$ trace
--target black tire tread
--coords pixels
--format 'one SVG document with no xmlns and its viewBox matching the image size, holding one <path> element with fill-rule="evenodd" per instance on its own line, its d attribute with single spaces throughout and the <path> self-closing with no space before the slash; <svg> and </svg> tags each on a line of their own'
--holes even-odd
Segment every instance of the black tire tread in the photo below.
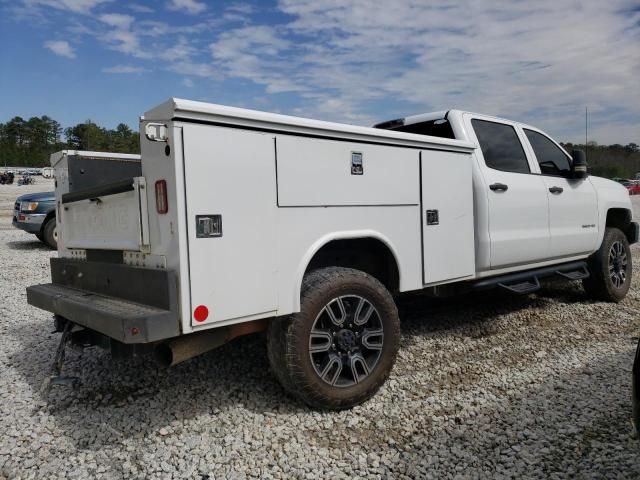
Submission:
<svg viewBox="0 0 640 480">
<path fill-rule="evenodd" d="M 56 220 L 54 216 L 48 220 L 45 224 L 42 229 L 42 234 L 43 238 L 42 240 L 50 249 L 57 250 L 57 244 L 53 235 L 56 225 Z"/>
<path fill-rule="evenodd" d="M 359 270 L 339 267 L 327 267 L 310 272 L 303 279 L 301 299 L 301 312 L 286 317 L 274 319 L 271 323 L 268 336 L 268 354 L 273 372 L 287 392 L 299 398 L 312 407 L 321 409 L 336 410 L 348 408 L 363 402 L 374 395 L 390 374 L 399 346 L 400 328 L 396 306 L 390 293 L 377 279 Z M 397 340 L 392 346 L 393 356 L 389 367 L 378 376 L 378 381 L 349 399 L 339 400 L 323 394 L 316 389 L 307 377 L 295 352 L 295 346 L 301 339 L 296 336 L 301 334 L 300 329 L 295 328 L 297 323 L 305 315 L 304 308 L 321 289 L 332 288 L 335 284 L 342 285 L 364 281 L 382 297 L 395 314 L 395 321 L 390 322 L 392 330 L 384 335 Z"/>
<path fill-rule="evenodd" d="M 588 259 L 588 268 L 591 275 L 582 281 L 584 290 L 591 299 L 595 300 L 618 303 L 626 296 L 630 286 L 632 271 L 632 258 L 627 239 L 623 232 L 619 229 L 614 227 L 607 227 L 600 248 Z M 622 289 L 616 289 L 611 282 L 607 273 L 609 251 L 612 243 L 617 240 L 621 241 L 627 251 L 628 264 L 627 279 Z"/>
</svg>

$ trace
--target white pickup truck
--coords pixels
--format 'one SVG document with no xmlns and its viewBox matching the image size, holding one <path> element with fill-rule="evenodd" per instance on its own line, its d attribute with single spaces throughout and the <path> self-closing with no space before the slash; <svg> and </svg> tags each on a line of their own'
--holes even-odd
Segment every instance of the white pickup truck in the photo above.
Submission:
<svg viewBox="0 0 640 480">
<path fill-rule="evenodd" d="M 220 345 L 239 335 L 266 330 L 270 366 L 284 388 L 315 408 L 348 408 L 373 396 L 392 370 L 400 342 L 400 321 L 393 297 L 401 292 L 424 289 L 439 295 L 496 287 L 519 293 L 534 292 L 545 275 L 581 281 L 589 298 L 619 302 L 629 290 L 632 269 L 629 245 L 638 240 L 638 225 L 634 223 L 627 189 L 612 181 L 588 176 L 583 152 L 575 151 L 571 156 L 541 130 L 516 122 L 457 110 L 420 115 L 382 123 L 371 129 L 177 99 L 172 99 L 145 113 L 141 120 L 141 173 L 113 182 L 78 187 L 57 154 L 58 258 L 51 259 L 52 283 L 28 287 L 28 303 L 54 313 L 57 329 L 75 344 L 108 346 L 116 355 L 128 355 L 152 347 L 160 360 L 169 366 Z"/>
</svg>

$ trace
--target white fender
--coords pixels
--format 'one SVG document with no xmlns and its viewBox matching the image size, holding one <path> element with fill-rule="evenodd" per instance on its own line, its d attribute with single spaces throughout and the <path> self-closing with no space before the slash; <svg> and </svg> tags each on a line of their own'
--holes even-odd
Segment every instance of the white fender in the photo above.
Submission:
<svg viewBox="0 0 640 480">
<path fill-rule="evenodd" d="M 314 242 L 306 252 L 299 264 L 296 273 L 296 278 L 294 283 L 293 300 L 294 311 L 300 311 L 300 300 L 303 277 L 306 270 L 311 260 L 320 249 L 331 241 L 349 239 L 372 238 L 381 241 L 384 245 L 388 247 L 395 260 L 398 270 L 399 282 L 403 275 L 402 268 L 398 259 L 398 253 L 392 242 L 384 235 L 376 230 L 363 230 L 341 231 L 328 233 Z"/>
</svg>

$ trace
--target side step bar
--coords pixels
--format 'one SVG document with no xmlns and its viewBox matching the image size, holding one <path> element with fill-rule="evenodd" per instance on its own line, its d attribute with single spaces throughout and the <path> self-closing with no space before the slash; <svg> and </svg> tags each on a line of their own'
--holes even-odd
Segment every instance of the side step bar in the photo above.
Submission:
<svg viewBox="0 0 640 480">
<path fill-rule="evenodd" d="M 541 288 L 539 278 L 557 275 L 572 281 L 579 280 L 589 277 L 589 273 L 586 261 L 577 261 L 564 264 L 548 266 L 537 269 L 491 277 L 480 281 L 473 284 L 472 288 L 475 290 L 483 290 L 495 287 L 500 287 L 519 294 L 529 294 Z"/>
</svg>

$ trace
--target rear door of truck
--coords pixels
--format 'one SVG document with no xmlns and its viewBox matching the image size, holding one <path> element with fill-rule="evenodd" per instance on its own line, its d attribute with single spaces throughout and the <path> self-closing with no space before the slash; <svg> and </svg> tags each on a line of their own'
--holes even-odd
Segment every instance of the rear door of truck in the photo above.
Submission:
<svg viewBox="0 0 640 480">
<path fill-rule="evenodd" d="M 465 114 L 465 125 L 473 141 L 480 147 L 476 152 L 480 159 L 480 168 L 484 181 L 483 187 L 488 200 L 491 269 L 511 267 L 519 264 L 539 262 L 549 259 L 549 210 L 546 187 L 543 179 L 537 172 L 536 167 L 527 156 L 524 149 L 525 139 L 515 125 L 511 122 L 475 114 Z"/>
</svg>

